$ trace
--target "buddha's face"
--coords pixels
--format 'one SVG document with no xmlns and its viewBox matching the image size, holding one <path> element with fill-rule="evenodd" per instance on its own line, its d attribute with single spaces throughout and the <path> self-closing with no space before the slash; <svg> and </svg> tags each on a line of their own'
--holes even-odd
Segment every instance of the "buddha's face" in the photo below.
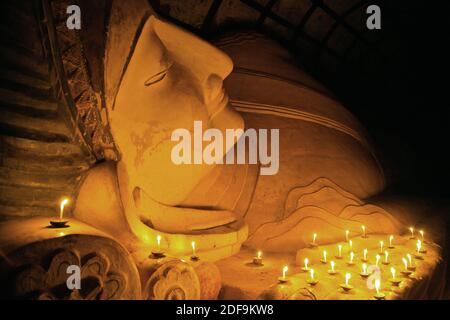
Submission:
<svg viewBox="0 0 450 320">
<path fill-rule="evenodd" d="M 171 158 L 172 147 L 178 143 L 171 140 L 172 131 L 179 128 L 185 128 L 192 132 L 194 121 L 199 120 L 203 122 L 203 129 L 216 128 L 221 130 L 243 128 L 243 121 L 239 114 L 232 109 L 222 86 L 222 81 L 231 71 L 233 66 L 230 58 L 218 49 L 189 33 L 152 16 L 145 23 L 125 72 L 117 94 L 114 107 L 110 114 L 112 132 L 121 154 L 121 167 L 125 170 L 130 188 L 139 187 L 155 200 L 161 203 L 171 205 L 179 204 L 209 171 L 213 166 L 204 164 L 174 164 Z"/>
</svg>

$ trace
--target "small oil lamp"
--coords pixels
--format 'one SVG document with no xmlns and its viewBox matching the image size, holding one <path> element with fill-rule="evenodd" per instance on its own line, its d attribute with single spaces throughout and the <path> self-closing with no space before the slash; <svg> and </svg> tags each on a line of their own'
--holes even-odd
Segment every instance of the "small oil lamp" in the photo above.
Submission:
<svg viewBox="0 0 450 320">
<path fill-rule="evenodd" d="M 194 261 L 198 261 L 199 259 L 199 258 L 196 254 L 196 245 L 195 241 L 192 241 L 191 243 L 192 251 L 192 255 L 190 259 Z"/>
<path fill-rule="evenodd" d="M 385 258 L 383 262 L 381 262 L 385 265 L 389 265 L 390 263 L 389 259 L 389 255 L 388 251 L 384 251 L 384 256 Z"/>
<path fill-rule="evenodd" d="M 414 228 L 412 227 L 410 227 L 409 230 L 411 234 L 410 237 L 410 239 L 415 239 L 414 230 Z"/>
<path fill-rule="evenodd" d="M 408 267 L 408 263 L 407 259 L 403 257 L 402 259 L 404 266 L 404 270 L 401 271 L 401 272 L 404 276 L 408 276 L 413 272 L 411 271 L 410 271 Z"/>
<path fill-rule="evenodd" d="M 376 256 L 376 264 L 374 264 L 378 267 L 379 266 L 379 262 L 381 258 L 381 257 L 378 253 Z"/>
<path fill-rule="evenodd" d="M 157 235 L 156 237 L 157 243 L 157 249 L 153 251 L 152 252 L 152 256 L 155 258 L 160 258 L 165 257 L 165 255 L 161 248 L 161 239 L 162 239 L 161 235 Z"/>
<path fill-rule="evenodd" d="M 375 279 L 375 284 L 376 294 L 374 296 L 375 299 L 378 300 L 384 300 L 385 298 L 385 294 L 383 294 L 380 290 L 381 282 L 379 278 Z"/>
<path fill-rule="evenodd" d="M 68 227 L 67 222 L 68 224 L 68 220 L 63 220 L 64 210 L 65 206 L 69 203 L 69 199 L 68 198 L 64 198 L 60 203 L 60 211 L 59 216 L 57 220 L 52 220 L 50 221 L 50 225 L 55 228 L 63 228 Z"/>
<path fill-rule="evenodd" d="M 286 265 L 285 265 L 282 270 L 282 276 L 278 278 L 278 282 L 280 283 L 284 283 L 288 282 L 288 277 L 287 279 L 286 274 L 288 270 L 288 266 Z"/>
<path fill-rule="evenodd" d="M 363 234 L 362 233 L 362 238 L 367 238 L 366 229 L 365 225 L 363 225 L 361 226 L 362 230 Z"/>
<path fill-rule="evenodd" d="M 334 257 L 336 257 L 338 259 L 342 259 L 342 246 L 340 243 L 338 246 L 338 255 Z"/>
<path fill-rule="evenodd" d="M 397 278 L 396 277 L 396 269 L 393 267 L 390 268 L 390 269 L 392 276 L 391 280 L 390 278 L 389 280 L 393 286 L 399 286 L 399 285 L 401 282 L 401 280 Z"/>
<path fill-rule="evenodd" d="M 349 261 L 347 261 L 347 265 L 349 266 L 353 266 L 355 264 L 354 259 L 354 253 L 352 250 L 349 255 Z"/>
<path fill-rule="evenodd" d="M 345 233 L 345 242 L 348 242 L 349 240 L 349 230 L 346 230 Z"/>
<path fill-rule="evenodd" d="M 317 240 L 317 233 L 313 233 L 312 243 L 311 241 L 310 246 L 311 247 L 317 247 L 316 238 Z"/>
<path fill-rule="evenodd" d="M 310 272 L 310 277 L 307 282 L 309 285 L 314 286 L 319 282 L 314 276 L 315 271 L 311 267 Z"/>
<path fill-rule="evenodd" d="M 394 236 L 392 235 L 390 235 L 389 240 L 389 244 L 388 248 L 391 249 L 395 248 L 394 247 L 393 242 Z"/>
<path fill-rule="evenodd" d="M 367 272 L 367 265 L 368 264 L 364 263 L 362 265 L 362 273 L 361 271 L 360 275 L 362 278 L 366 278 L 369 277 L 370 273 Z"/>
<path fill-rule="evenodd" d="M 320 261 L 321 263 L 326 264 L 327 262 L 327 251 L 325 250 L 323 250 L 323 257 Z"/>
<path fill-rule="evenodd" d="M 335 263 L 334 261 L 330 261 L 330 268 L 332 268 L 328 270 L 328 274 L 333 275 L 334 275 L 338 272 L 335 269 Z"/>
<path fill-rule="evenodd" d="M 420 233 L 422 242 L 426 242 L 424 240 L 424 232 L 425 231 L 421 230 L 418 232 Z"/>
<path fill-rule="evenodd" d="M 368 251 L 366 247 L 363 251 L 363 258 L 362 256 L 361 261 L 366 262 L 368 262 L 367 255 Z"/>
<path fill-rule="evenodd" d="M 262 252 L 260 251 L 258 251 L 256 256 L 253 259 L 253 264 L 256 265 L 261 266 L 263 265 L 262 258 Z"/>
<path fill-rule="evenodd" d="M 340 285 L 340 287 L 345 291 L 343 292 L 348 292 L 353 289 L 353 285 L 352 287 L 349 283 L 350 277 L 351 279 L 351 275 L 350 273 L 346 273 L 345 276 L 345 283 Z"/>
<path fill-rule="evenodd" d="M 413 264 L 411 253 L 410 255 L 408 252 L 407 257 L 409 263 L 408 268 L 408 270 L 413 271 L 417 270 L 416 269 L 416 266 L 414 265 Z"/>
<path fill-rule="evenodd" d="M 302 267 L 302 269 L 304 272 L 308 272 L 310 269 L 308 266 L 309 260 L 310 259 L 306 258 L 304 260 L 304 267 Z"/>
<path fill-rule="evenodd" d="M 416 247 L 417 248 L 416 258 L 421 259 L 417 257 L 418 256 L 419 256 L 423 259 L 422 253 L 423 254 L 424 254 L 428 251 L 427 250 L 423 248 L 423 241 L 419 240 L 417 240 Z"/>
</svg>

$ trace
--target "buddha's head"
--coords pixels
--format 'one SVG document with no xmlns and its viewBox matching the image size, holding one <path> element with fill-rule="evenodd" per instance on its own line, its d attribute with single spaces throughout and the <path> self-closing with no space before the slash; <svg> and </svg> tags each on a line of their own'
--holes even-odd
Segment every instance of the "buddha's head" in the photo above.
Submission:
<svg viewBox="0 0 450 320">
<path fill-rule="evenodd" d="M 172 132 L 179 128 L 184 128 L 192 132 L 194 121 L 202 121 L 203 129 L 214 128 L 221 130 L 243 128 L 243 121 L 240 115 L 232 109 L 222 86 L 222 81 L 231 73 L 233 66 L 231 59 L 218 49 L 188 32 L 161 20 L 152 15 L 144 22 L 133 46 L 115 98 L 114 106 L 110 110 L 111 129 L 121 157 L 120 163 L 121 169 L 125 171 L 130 189 L 138 187 L 154 200 L 167 205 L 178 205 L 212 168 L 210 164 L 189 164 L 176 165 L 171 158 L 172 148 L 178 143 L 171 140 Z"/>
</svg>

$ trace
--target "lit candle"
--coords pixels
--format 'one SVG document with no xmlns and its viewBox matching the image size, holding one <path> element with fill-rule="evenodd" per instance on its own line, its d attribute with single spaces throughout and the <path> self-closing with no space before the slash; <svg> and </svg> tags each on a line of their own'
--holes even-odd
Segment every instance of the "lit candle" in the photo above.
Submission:
<svg viewBox="0 0 450 320">
<path fill-rule="evenodd" d="M 380 253 L 383 253 L 384 240 L 383 242 L 382 240 L 379 242 L 380 246 Z"/>
<path fill-rule="evenodd" d="M 378 267 L 379 262 L 381 257 L 380 256 L 378 253 L 376 256 L 376 266 Z"/>
<path fill-rule="evenodd" d="M 69 221 L 65 221 L 63 220 L 64 214 L 64 210 L 65 206 L 69 203 L 69 199 L 68 198 L 64 198 L 60 203 L 60 207 L 59 216 L 57 220 L 51 220 L 50 222 L 51 226 L 55 227 L 56 228 L 62 228 L 67 227 L 67 222 Z"/>
<path fill-rule="evenodd" d="M 301 269 L 304 271 L 308 271 L 310 270 L 308 266 L 309 260 L 310 259 L 306 258 L 304 260 L 304 267 Z"/>
<path fill-rule="evenodd" d="M 64 207 L 68 204 L 69 200 L 69 199 L 66 198 L 62 200 L 60 204 L 60 213 L 59 220 L 62 220 L 63 219 Z"/>
<path fill-rule="evenodd" d="M 422 241 L 424 241 L 424 232 L 425 231 L 421 230 L 419 232 L 421 236 Z"/>
<path fill-rule="evenodd" d="M 157 258 L 161 258 L 164 257 L 164 253 L 163 252 L 161 249 L 161 239 L 162 239 L 161 235 L 157 235 L 156 237 L 157 245 L 157 250 L 152 252 L 153 257 Z"/>
<path fill-rule="evenodd" d="M 286 265 L 285 265 L 282 270 L 282 277 L 279 277 L 278 280 L 280 283 L 284 283 L 288 281 L 287 276 L 286 278 L 286 274 L 288 270 L 288 266 Z"/>
<path fill-rule="evenodd" d="M 318 280 L 314 278 L 314 269 L 310 269 L 310 279 L 308 280 L 308 284 L 312 285 L 313 286 L 317 284 L 318 282 Z"/>
<path fill-rule="evenodd" d="M 333 275 L 337 273 L 337 271 L 336 273 L 334 266 L 335 268 L 335 263 L 334 261 L 330 261 L 330 265 L 331 269 L 329 270 L 328 271 L 329 274 Z"/>
<path fill-rule="evenodd" d="M 317 235 L 315 232 L 313 235 L 313 240 L 312 242 L 315 246 L 316 242 Z"/>
<path fill-rule="evenodd" d="M 262 265 L 262 252 L 260 251 L 258 251 L 256 257 L 253 258 L 253 264 L 261 266 L 259 265 Z"/>
<path fill-rule="evenodd" d="M 417 250 L 416 255 L 415 253 L 415 258 L 418 259 L 422 260 L 423 258 L 423 254 L 422 256 L 423 250 L 421 249 L 422 247 L 422 242 L 421 240 L 417 240 L 416 246 Z"/>
<path fill-rule="evenodd" d="M 408 270 L 414 271 L 416 268 L 417 267 L 413 266 L 412 262 L 412 258 L 411 253 L 410 255 L 408 252 L 407 257 L 409 263 Z"/>
<path fill-rule="evenodd" d="M 354 260 L 353 262 L 354 257 L 354 253 L 352 250 L 350 253 L 350 257 L 348 262 L 346 263 L 350 266 L 354 265 Z"/>
<path fill-rule="evenodd" d="M 349 240 L 349 250 L 352 251 L 353 249 L 353 244 L 352 240 Z"/>
<path fill-rule="evenodd" d="M 345 233 L 345 241 L 348 242 L 349 238 L 349 230 L 346 230 Z"/>
<path fill-rule="evenodd" d="M 325 250 L 323 250 L 323 259 L 321 259 L 321 262 L 325 264 L 327 263 L 327 251 Z"/>
<path fill-rule="evenodd" d="M 340 243 L 338 246 L 338 256 L 337 254 L 336 258 L 341 259 L 342 257 L 342 246 Z"/>
<path fill-rule="evenodd" d="M 407 259 L 403 257 L 402 259 L 404 266 L 404 270 L 401 271 L 402 274 L 406 276 L 410 275 L 411 273 L 411 272 L 408 267 L 408 263 Z"/>
<path fill-rule="evenodd" d="M 368 237 L 366 235 L 366 229 L 365 225 L 363 225 L 361 226 L 363 233 L 363 238 L 364 238 Z"/>
<path fill-rule="evenodd" d="M 363 256 L 362 260 L 363 262 L 367 262 L 368 261 L 367 259 L 367 255 L 368 251 L 366 247 L 363 251 Z"/>
<path fill-rule="evenodd" d="M 414 233 L 414 228 L 412 227 L 409 228 L 411 235 L 411 237 L 409 238 L 414 239 L 415 238 Z"/>
<path fill-rule="evenodd" d="M 196 261 L 200 259 L 199 258 L 196 254 L 196 245 L 195 241 L 192 241 L 191 244 L 192 249 L 192 253 L 191 260 L 192 260 Z"/>
<path fill-rule="evenodd" d="M 342 289 L 346 292 L 351 290 L 353 288 L 349 283 L 350 277 L 351 279 L 351 275 L 350 273 L 346 273 L 345 276 L 345 284 L 342 284 L 340 285 Z"/>
<path fill-rule="evenodd" d="M 394 286 L 398 286 L 400 284 L 401 280 L 397 279 L 396 276 L 396 271 L 394 267 L 391 267 L 390 270 L 392 275 L 392 279 L 391 277 L 390 281 Z"/>
<path fill-rule="evenodd" d="M 394 236 L 392 235 L 390 235 L 389 240 L 389 248 L 394 248 L 393 243 Z"/>
<path fill-rule="evenodd" d="M 385 251 L 384 254 L 385 258 L 383 262 L 383 264 L 388 265 L 390 263 L 389 260 L 389 255 L 388 251 Z"/>
<path fill-rule="evenodd" d="M 376 280 L 375 278 L 375 283 L 376 295 L 374 297 L 375 299 L 380 300 L 385 298 L 385 295 L 382 293 L 380 291 L 381 282 L 379 278 L 377 278 Z"/>
<path fill-rule="evenodd" d="M 360 273 L 361 277 L 366 278 L 370 275 L 369 274 L 367 271 L 367 265 L 368 264 L 364 263 L 362 265 L 362 272 Z"/>
</svg>

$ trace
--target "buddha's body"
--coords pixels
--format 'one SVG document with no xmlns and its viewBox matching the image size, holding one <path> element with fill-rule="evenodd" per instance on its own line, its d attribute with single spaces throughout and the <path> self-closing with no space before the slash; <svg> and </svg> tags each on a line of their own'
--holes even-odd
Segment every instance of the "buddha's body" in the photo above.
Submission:
<svg viewBox="0 0 450 320">
<path fill-rule="evenodd" d="M 362 222 L 370 231 L 395 233 L 398 223 L 380 208 L 374 211 L 363 207 L 362 199 L 377 193 L 384 188 L 383 174 L 359 123 L 319 85 L 288 61 L 290 55 L 276 44 L 260 37 L 248 36 L 244 46 L 239 39 L 225 39 L 219 44 L 231 57 L 209 44 L 180 29 L 151 17 L 144 25 L 110 108 L 109 116 L 113 135 L 122 157 L 116 165 L 110 163 L 94 167 L 81 189 L 75 214 L 78 218 L 116 235 L 125 242 L 155 245 L 155 234 L 164 234 L 164 246 L 176 253 L 188 253 L 191 238 L 196 240 L 200 251 L 221 251 L 211 258 L 233 254 L 248 237 L 248 245 L 279 251 L 293 251 L 303 246 L 314 231 L 321 233 L 325 242 L 336 241 L 346 228 L 356 232 Z M 192 129 L 194 121 L 202 121 L 204 128 L 231 129 L 245 128 L 266 129 L 280 129 L 280 168 L 276 175 L 260 176 L 258 164 L 207 164 L 175 165 L 171 158 L 171 152 L 176 142 L 171 141 L 171 133 L 178 128 Z M 225 86 L 232 101 L 232 106 L 222 88 L 222 81 L 227 78 Z M 235 62 L 235 72 L 228 77 L 233 68 L 232 58 Z"/>
</svg>

